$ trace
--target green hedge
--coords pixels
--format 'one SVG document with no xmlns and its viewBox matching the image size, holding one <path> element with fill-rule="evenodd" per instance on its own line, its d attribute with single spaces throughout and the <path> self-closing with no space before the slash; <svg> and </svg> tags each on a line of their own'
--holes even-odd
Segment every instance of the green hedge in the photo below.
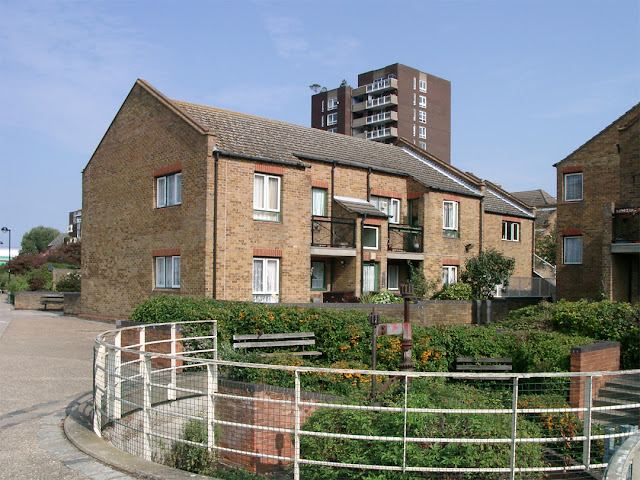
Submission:
<svg viewBox="0 0 640 480">
<path fill-rule="evenodd" d="M 239 303 L 173 296 L 159 296 L 142 303 L 132 313 L 130 320 L 151 323 L 211 319 L 218 320 L 220 349 L 229 355 L 234 355 L 230 347 L 233 334 L 313 331 L 316 335 L 316 349 L 324 353 L 319 359 L 304 360 L 305 364 L 320 366 L 338 366 L 347 364 L 364 368 L 371 364 L 371 327 L 368 321 L 368 313 L 363 311 L 296 307 L 271 304 Z M 427 327 L 414 325 L 412 355 L 417 371 L 453 371 L 456 356 L 512 357 L 515 372 L 569 371 L 570 347 L 594 342 L 590 337 L 551 332 L 503 329 L 496 327 L 479 327 L 471 325 L 446 325 Z M 378 338 L 378 370 L 397 370 L 402 359 L 400 336 L 384 336 Z M 209 334 L 207 324 L 188 329 L 189 335 Z M 265 361 L 254 355 L 256 361 Z M 242 359 L 248 358 L 243 352 Z"/>
<path fill-rule="evenodd" d="M 604 301 L 594 302 L 583 300 L 575 302 L 568 302 L 560 299 L 556 304 L 543 303 L 510 312 L 508 318 L 499 325 L 508 328 L 547 330 L 555 330 L 570 335 L 583 335 L 599 340 L 619 341 L 621 345 L 621 369 L 633 369 L 640 368 L 640 304 L 633 305 L 623 302 Z"/>
</svg>

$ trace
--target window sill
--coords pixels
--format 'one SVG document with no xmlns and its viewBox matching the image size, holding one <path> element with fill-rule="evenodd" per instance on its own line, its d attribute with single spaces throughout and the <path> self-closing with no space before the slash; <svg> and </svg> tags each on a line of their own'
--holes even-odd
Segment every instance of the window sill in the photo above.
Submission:
<svg viewBox="0 0 640 480">
<path fill-rule="evenodd" d="M 180 288 L 155 288 L 155 286 L 152 290 L 153 292 L 166 293 L 178 293 L 180 292 Z"/>
<path fill-rule="evenodd" d="M 521 241 L 519 240 L 511 240 L 502 238 L 502 241 L 515 243 L 519 243 Z"/>
<path fill-rule="evenodd" d="M 154 207 L 154 210 L 162 210 L 174 208 L 179 207 L 181 207 L 182 204 L 180 202 L 180 204 L 164 206 L 160 207 Z"/>
</svg>

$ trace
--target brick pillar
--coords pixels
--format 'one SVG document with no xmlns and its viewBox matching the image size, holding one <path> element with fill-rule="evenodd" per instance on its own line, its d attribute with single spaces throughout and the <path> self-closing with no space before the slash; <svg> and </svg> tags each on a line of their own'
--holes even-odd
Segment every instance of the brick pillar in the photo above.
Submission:
<svg viewBox="0 0 640 480">
<path fill-rule="evenodd" d="M 570 360 L 571 364 L 571 372 L 585 372 L 618 371 L 620 368 L 620 342 L 598 342 L 593 344 L 584 346 L 572 347 Z M 576 408 L 584 407 L 585 383 L 585 377 L 572 377 L 570 387 L 570 406 Z M 603 376 L 593 378 L 592 389 L 592 398 L 596 397 L 600 389 L 612 376 Z"/>
</svg>

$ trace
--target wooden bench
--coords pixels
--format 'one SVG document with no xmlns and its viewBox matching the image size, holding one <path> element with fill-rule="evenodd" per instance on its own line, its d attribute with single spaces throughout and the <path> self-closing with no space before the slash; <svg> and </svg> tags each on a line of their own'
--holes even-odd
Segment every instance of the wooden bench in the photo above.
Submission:
<svg viewBox="0 0 640 480">
<path fill-rule="evenodd" d="M 314 332 L 299 332 L 297 333 L 261 334 L 256 334 L 234 335 L 233 338 L 234 342 L 233 347 L 246 349 L 251 348 L 263 348 L 286 347 L 296 348 L 302 347 L 302 351 L 281 352 L 299 356 L 318 356 L 323 354 L 318 351 L 307 351 L 303 348 L 310 346 L 315 346 L 315 336 Z M 262 357 L 274 356 L 279 353 L 261 353 Z"/>
<path fill-rule="evenodd" d="M 507 357 L 505 358 L 468 357 L 457 357 L 455 364 L 455 372 L 489 373 L 512 372 L 512 358 Z M 502 378 L 506 379 L 507 377 Z"/>
<path fill-rule="evenodd" d="M 64 294 L 60 293 L 61 294 L 43 294 L 41 297 L 40 303 L 43 305 L 45 310 L 47 309 L 47 305 L 63 305 L 64 301 Z"/>
</svg>

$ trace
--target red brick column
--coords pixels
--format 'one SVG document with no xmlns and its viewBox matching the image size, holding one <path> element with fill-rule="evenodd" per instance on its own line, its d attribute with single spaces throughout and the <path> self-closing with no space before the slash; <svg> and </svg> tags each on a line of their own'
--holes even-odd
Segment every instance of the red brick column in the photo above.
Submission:
<svg viewBox="0 0 640 480">
<path fill-rule="evenodd" d="M 571 365 L 571 372 L 583 372 L 616 371 L 620 369 L 620 342 L 598 342 L 593 344 L 584 346 L 572 347 L 570 359 Z M 585 377 L 572 377 L 570 388 L 570 403 L 571 407 L 578 408 L 584 407 L 585 387 L 586 380 Z M 596 397 L 600 389 L 606 381 L 614 376 L 606 376 L 594 377 L 592 383 L 592 398 Z"/>
</svg>

